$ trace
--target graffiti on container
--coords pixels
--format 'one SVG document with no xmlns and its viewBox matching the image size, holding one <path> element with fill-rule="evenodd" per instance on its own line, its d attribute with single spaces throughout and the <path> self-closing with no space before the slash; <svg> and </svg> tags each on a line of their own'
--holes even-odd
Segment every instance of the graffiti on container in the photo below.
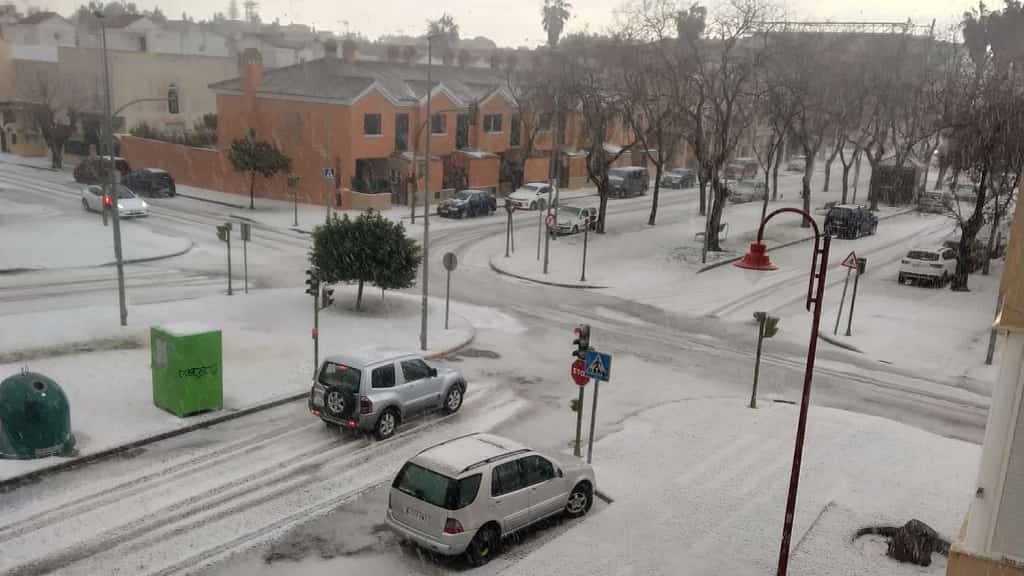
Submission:
<svg viewBox="0 0 1024 576">
<path fill-rule="evenodd" d="M 218 367 L 217 365 L 210 365 L 208 366 L 200 366 L 183 369 L 178 370 L 178 377 L 181 378 L 189 377 L 196 378 L 201 378 L 208 375 L 217 375 Z"/>
</svg>

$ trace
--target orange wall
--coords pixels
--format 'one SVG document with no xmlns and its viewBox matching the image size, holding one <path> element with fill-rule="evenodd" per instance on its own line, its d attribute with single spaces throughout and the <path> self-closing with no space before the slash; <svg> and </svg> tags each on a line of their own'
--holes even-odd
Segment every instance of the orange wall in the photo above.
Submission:
<svg viewBox="0 0 1024 576">
<path fill-rule="evenodd" d="M 524 173 L 524 182 L 546 182 L 549 178 L 549 158 L 545 155 L 544 157 L 527 158 Z"/>
<path fill-rule="evenodd" d="M 478 117 L 476 121 L 476 125 L 471 127 L 471 133 L 475 133 L 470 142 L 475 148 L 494 153 L 501 153 L 509 148 L 509 141 L 512 111 L 503 97 L 498 95 L 486 101 L 480 108 Z M 501 132 L 489 133 L 485 131 L 483 119 L 485 115 L 501 113 Z"/>
</svg>

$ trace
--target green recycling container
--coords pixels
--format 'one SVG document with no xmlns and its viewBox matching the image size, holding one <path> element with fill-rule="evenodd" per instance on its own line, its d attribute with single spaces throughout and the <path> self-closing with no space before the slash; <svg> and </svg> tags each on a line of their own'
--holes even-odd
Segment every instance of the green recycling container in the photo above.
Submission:
<svg viewBox="0 0 1024 576">
<path fill-rule="evenodd" d="M 177 324 L 151 327 L 151 359 L 153 399 L 155 405 L 180 417 L 202 412 L 221 409 L 223 405 L 222 339 L 220 330 L 196 323 Z"/>
<path fill-rule="evenodd" d="M 71 430 L 69 403 L 64 392 L 56 382 L 44 375 L 27 371 L 7 377 L 0 384 L 0 458 L 32 459 L 55 455 L 69 455 L 75 445 L 75 438 Z"/>
</svg>

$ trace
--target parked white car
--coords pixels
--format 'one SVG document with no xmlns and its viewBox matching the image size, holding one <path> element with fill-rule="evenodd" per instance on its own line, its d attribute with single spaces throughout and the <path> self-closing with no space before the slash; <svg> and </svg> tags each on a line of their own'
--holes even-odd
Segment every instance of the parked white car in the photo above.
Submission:
<svg viewBox="0 0 1024 576">
<path fill-rule="evenodd" d="M 549 191 L 553 201 L 556 190 L 552 188 L 549 184 L 541 182 L 526 183 L 507 197 L 517 209 L 540 210 L 544 210 L 547 206 Z"/>
<path fill-rule="evenodd" d="M 424 450 L 405 463 L 393 481 L 388 498 L 387 525 L 399 535 L 441 555 L 454 556 L 466 553 L 471 563 L 478 565 L 488 562 L 500 546 L 502 538 L 546 518 L 560 514 L 576 517 L 586 514 L 592 505 L 596 485 L 592 467 L 576 458 L 556 460 L 508 439 L 488 434 L 477 433 L 451 439 Z"/>
<path fill-rule="evenodd" d="M 130 217 L 143 217 L 148 216 L 148 204 L 123 185 L 117 184 L 117 207 L 119 211 L 119 216 L 123 218 Z M 101 186 L 95 185 L 87 185 L 82 188 L 81 201 L 85 210 L 99 212 L 103 210 L 103 190 Z"/>
<path fill-rule="evenodd" d="M 942 246 L 931 248 L 916 248 L 909 251 L 906 256 L 902 259 L 898 279 L 901 284 L 922 282 L 937 286 L 945 285 L 955 273 L 957 262 L 956 252 L 950 248 Z"/>
<path fill-rule="evenodd" d="M 569 206 L 562 206 L 558 208 L 555 232 L 560 235 L 570 234 L 574 234 L 587 229 L 596 230 L 597 222 L 597 209 L 592 207 L 585 208 L 581 208 Z"/>
</svg>

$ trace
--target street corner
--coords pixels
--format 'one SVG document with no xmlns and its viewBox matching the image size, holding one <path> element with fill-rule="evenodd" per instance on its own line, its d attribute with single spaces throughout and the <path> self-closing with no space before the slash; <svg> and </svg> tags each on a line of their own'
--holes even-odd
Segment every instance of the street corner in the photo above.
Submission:
<svg viewBox="0 0 1024 576">
<path fill-rule="evenodd" d="M 580 275 L 573 276 L 569 271 L 561 268 L 549 270 L 550 274 L 544 275 L 541 263 L 525 256 L 512 256 L 505 258 L 502 254 L 490 257 L 489 264 L 491 270 L 501 275 L 533 283 L 557 287 L 581 289 L 600 289 L 607 288 L 607 286 L 579 280 Z"/>
</svg>

